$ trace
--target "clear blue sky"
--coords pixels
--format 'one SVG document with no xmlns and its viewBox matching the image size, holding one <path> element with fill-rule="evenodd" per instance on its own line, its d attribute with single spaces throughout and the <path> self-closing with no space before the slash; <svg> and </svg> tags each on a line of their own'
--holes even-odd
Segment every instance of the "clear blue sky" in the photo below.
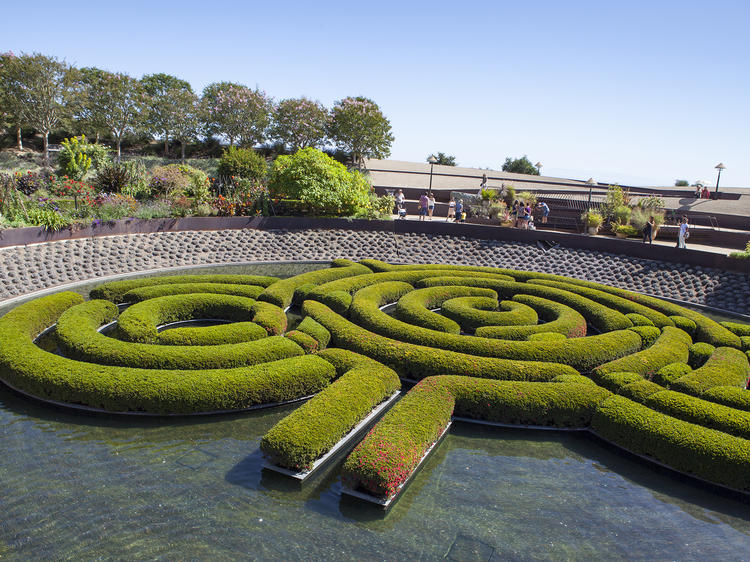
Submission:
<svg viewBox="0 0 750 562">
<path fill-rule="evenodd" d="M 506 156 L 528 155 L 532 162 L 542 161 L 544 174 L 626 183 L 670 185 L 677 179 L 716 181 L 715 165 L 721 161 L 727 166 L 720 183 L 725 186 L 750 186 L 750 42 L 747 37 L 750 2 L 641 1 L 411 2 L 341 2 L 139 1 L 121 2 L 66 2 L 4 3 L 0 50 L 51 54 L 79 66 L 95 66 L 138 76 L 159 71 L 188 79 L 197 91 L 213 81 L 229 80 L 260 87 L 277 100 L 305 95 L 329 105 L 347 95 L 364 95 L 376 101 L 391 121 L 395 138 L 391 158 L 422 162 L 430 152 L 442 151 L 456 156 L 460 165 L 499 168 Z"/>
</svg>

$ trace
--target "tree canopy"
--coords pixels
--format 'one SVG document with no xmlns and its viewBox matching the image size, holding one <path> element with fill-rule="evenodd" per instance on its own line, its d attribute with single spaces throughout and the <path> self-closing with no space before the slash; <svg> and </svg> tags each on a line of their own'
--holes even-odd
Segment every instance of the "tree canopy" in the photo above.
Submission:
<svg viewBox="0 0 750 562">
<path fill-rule="evenodd" d="M 275 108 L 273 123 L 270 133 L 271 138 L 277 140 L 290 148 L 294 152 L 301 148 L 312 147 L 318 148 L 324 145 L 326 138 L 326 129 L 330 112 L 320 103 L 303 97 L 296 99 L 286 99 L 279 102 Z"/>
<path fill-rule="evenodd" d="M 429 162 L 430 158 L 434 157 L 437 161 L 434 163 L 440 165 L 453 166 L 457 165 L 455 156 L 448 155 L 442 152 L 438 152 L 437 154 L 431 154 L 425 159 Z"/>
<path fill-rule="evenodd" d="M 389 121 L 384 115 L 376 103 L 368 98 L 359 96 L 345 98 L 335 103 L 332 111 L 332 115 L 329 126 L 329 136 L 340 149 L 350 152 L 356 165 L 360 165 L 363 157 L 386 158 L 390 155 L 390 147 L 394 139 Z"/>
<path fill-rule="evenodd" d="M 509 157 L 507 158 L 502 166 L 502 170 L 508 172 L 533 175 L 540 175 L 539 171 L 529 160 L 525 154 L 522 158 L 513 159 Z"/>
<path fill-rule="evenodd" d="M 225 135 L 232 147 L 238 140 L 240 144 L 251 146 L 264 140 L 270 121 L 272 105 L 270 98 L 263 91 L 250 89 L 244 85 L 228 82 L 212 83 L 203 90 L 203 106 L 207 133 Z"/>
</svg>

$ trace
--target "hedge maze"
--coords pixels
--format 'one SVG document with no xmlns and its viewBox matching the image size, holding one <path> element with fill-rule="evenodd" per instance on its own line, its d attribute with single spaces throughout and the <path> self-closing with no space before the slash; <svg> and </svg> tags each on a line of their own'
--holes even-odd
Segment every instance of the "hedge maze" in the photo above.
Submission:
<svg viewBox="0 0 750 562">
<path fill-rule="evenodd" d="M 600 284 L 548 274 L 483 267 L 435 265 L 393 265 L 374 260 L 336 260 L 331 267 L 285 279 L 248 275 L 174 276 L 111 282 L 95 288 L 87 302 L 77 293 L 63 292 L 24 303 L 0 319 L 0 376 L 11 387 L 40 399 L 111 412 L 159 414 L 189 414 L 237 411 L 313 397 L 272 428 L 260 442 L 268 461 L 289 470 L 306 471 L 406 382 L 412 387 L 374 426 L 343 462 L 344 485 L 382 499 L 395 497 L 455 416 L 482 423 L 587 430 L 626 450 L 710 482 L 750 493 L 750 326 L 733 322 L 719 323 L 699 313 L 659 299 Z M 286 308 L 297 305 L 303 317 L 297 326 L 288 326 Z M 55 344 L 36 345 L 41 333 Z M 189 326 L 194 319 L 211 325 Z"/>
</svg>

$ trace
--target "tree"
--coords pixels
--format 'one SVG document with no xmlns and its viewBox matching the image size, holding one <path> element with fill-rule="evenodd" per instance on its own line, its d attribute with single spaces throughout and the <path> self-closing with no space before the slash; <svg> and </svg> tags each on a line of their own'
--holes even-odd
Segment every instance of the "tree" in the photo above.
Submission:
<svg viewBox="0 0 750 562">
<path fill-rule="evenodd" d="M 54 58 L 35 53 L 30 55 L 25 53 L 14 59 L 11 65 L 10 79 L 6 86 L 10 95 L 14 100 L 12 106 L 20 110 L 20 122 L 26 124 L 42 134 L 44 141 L 43 155 L 46 162 L 49 156 L 48 145 L 49 133 L 57 126 L 67 111 L 66 105 L 69 81 L 68 65 Z"/>
<path fill-rule="evenodd" d="M 685 187 L 689 186 L 689 182 L 687 180 L 683 180 L 679 179 L 677 180 L 675 180 L 675 186 L 681 187 Z"/>
<path fill-rule="evenodd" d="M 320 147 L 324 145 L 329 114 L 327 110 L 322 104 L 303 97 L 298 99 L 286 99 L 279 102 L 274 111 L 273 123 L 270 130 L 270 137 L 290 147 L 293 152 L 306 147 Z"/>
<path fill-rule="evenodd" d="M 265 137 L 270 120 L 272 105 L 270 98 L 263 92 L 259 90 L 252 90 L 243 85 L 229 82 L 212 83 L 204 89 L 202 99 L 206 133 L 210 135 L 226 135 L 232 147 L 237 140 L 244 145 L 254 145 L 262 141 Z"/>
<path fill-rule="evenodd" d="M 108 132 L 108 128 L 97 113 L 94 105 L 95 97 L 93 91 L 98 82 L 104 78 L 107 73 L 103 70 L 93 67 L 86 67 L 82 68 L 72 68 L 70 75 L 70 86 L 71 90 L 70 101 L 70 116 L 72 120 L 72 129 L 77 132 L 93 136 L 97 144 L 102 133 Z"/>
<path fill-rule="evenodd" d="M 189 83 L 174 76 L 162 73 L 158 73 L 144 76 L 140 81 L 147 95 L 148 117 L 146 124 L 150 132 L 156 136 L 164 136 L 165 157 L 168 157 L 169 141 L 182 117 L 181 111 L 183 108 L 177 103 L 178 99 L 189 104 L 192 102 L 190 96 L 184 96 L 185 92 L 193 96 L 193 90 Z"/>
<path fill-rule="evenodd" d="M 529 160 L 525 154 L 522 158 L 514 159 L 507 157 L 502 167 L 503 171 L 522 174 L 536 175 L 540 175 L 539 171 Z"/>
<path fill-rule="evenodd" d="M 200 100 L 197 95 L 190 91 L 184 90 L 173 90 L 171 94 L 178 117 L 172 124 L 172 137 L 180 142 L 181 152 L 181 159 L 185 161 L 185 150 L 186 144 L 197 138 L 202 116 L 200 104 Z"/>
<path fill-rule="evenodd" d="M 385 117 L 376 103 L 364 97 L 348 97 L 336 102 L 333 108 L 331 119 L 329 123 L 329 135 L 339 148 L 351 152 L 355 165 L 360 166 L 362 159 L 366 157 L 385 158 L 390 155 L 390 146 L 394 139 L 389 120 Z"/>
<path fill-rule="evenodd" d="M 437 155 L 431 153 L 427 158 L 427 162 L 432 156 L 438 161 L 434 163 L 436 164 L 450 166 L 457 166 L 455 156 L 448 155 L 442 152 L 438 152 Z"/>
<path fill-rule="evenodd" d="M 18 61 L 16 56 L 12 52 L 0 53 L 0 126 L 6 127 L 11 127 L 16 130 L 17 146 L 18 150 L 23 150 L 22 133 L 23 118 L 21 102 L 14 93 L 15 76 L 18 69 Z"/>
<path fill-rule="evenodd" d="M 90 91 L 92 109 L 100 122 L 115 138 L 117 150 L 117 161 L 121 161 L 121 144 L 124 137 L 128 134 L 133 134 L 141 129 L 147 114 L 145 93 L 142 86 L 138 80 L 126 74 L 105 72 L 93 85 Z"/>
</svg>

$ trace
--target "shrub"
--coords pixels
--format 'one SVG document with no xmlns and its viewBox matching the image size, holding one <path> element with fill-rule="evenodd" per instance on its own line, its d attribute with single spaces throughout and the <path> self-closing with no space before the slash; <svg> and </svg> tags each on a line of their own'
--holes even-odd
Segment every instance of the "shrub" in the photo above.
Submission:
<svg viewBox="0 0 750 562">
<path fill-rule="evenodd" d="M 350 310 L 351 319 L 360 326 L 393 340 L 441 350 L 486 357 L 494 357 L 532 361 L 536 360 L 567 364 L 577 369 L 588 369 L 610 358 L 618 357 L 641 348 L 640 336 L 628 331 L 613 332 L 587 338 L 578 338 L 555 342 L 499 341 L 490 338 L 466 336 L 441 332 L 405 323 L 384 313 L 379 307 L 386 303 L 391 302 L 412 289 L 408 284 L 400 282 L 387 282 L 361 289 L 355 294 Z M 341 335 L 336 331 L 331 331 L 335 339 Z"/>
<path fill-rule="evenodd" d="M 528 335 L 526 339 L 528 341 L 556 341 L 565 340 L 566 336 L 563 334 L 555 332 L 539 332 Z"/>
<path fill-rule="evenodd" d="M 124 162 L 106 162 L 101 165 L 93 181 L 98 190 L 109 193 L 118 193 L 127 191 L 126 188 L 129 188 L 128 194 L 139 199 L 146 198 L 149 194 L 149 190 L 146 169 L 142 162 L 138 160 Z"/>
<path fill-rule="evenodd" d="M 750 411 L 750 392 L 745 388 L 734 386 L 717 386 L 709 389 L 700 396 L 707 400 L 741 410 L 746 411 Z"/>
<path fill-rule="evenodd" d="M 255 184 L 259 184 L 263 182 L 267 173 L 268 167 L 265 158 L 252 149 L 248 148 L 238 148 L 234 146 L 230 146 L 222 151 L 218 166 L 218 175 L 227 178 L 242 178 L 250 181 Z"/>
<path fill-rule="evenodd" d="M 415 290 L 409 285 L 401 282 L 398 286 L 404 289 L 404 293 L 399 296 L 393 315 L 399 320 L 429 329 L 452 334 L 460 334 L 461 328 L 458 323 L 445 316 L 431 311 L 441 307 L 445 301 L 459 297 L 482 297 L 492 299 L 497 303 L 497 293 L 489 289 L 455 286 L 426 288 Z M 371 288 L 361 290 L 373 290 Z M 382 285 L 389 285 L 387 282 Z M 357 299 L 357 294 L 353 297 Z"/>
<path fill-rule="evenodd" d="M 252 321 L 265 329 L 269 335 L 281 335 L 286 331 L 287 325 L 287 318 L 285 313 L 281 308 L 270 303 L 260 301 L 256 301 L 250 306 L 253 316 Z"/>
<path fill-rule="evenodd" d="M 648 456 L 679 471 L 739 490 L 750 490 L 750 472 L 746 469 L 750 464 L 750 447 L 746 440 L 668 416 L 620 396 L 613 396 L 601 403 L 593 415 L 591 427 L 596 434 L 636 454 Z"/>
<path fill-rule="evenodd" d="M 634 326 L 655 326 L 652 320 L 640 314 L 636 313 L 629 313 L 625 316 L 630 319 Z"/>
<path fill-rule="evenodd" d="M 269 182 L 269 188 L 273 196 L 298 199 L 308 206 L 315 214 L 352 215 L 367 209 L 370 204 L 369 194 L 372 188 L 367 179 L 358 172 L 348 172 L 345 166 L 337 162 L 323 152 L 313 148 L 305 148 L 290 156 L 279 156 L 273 164 Z"/>
<path fill-rule="evenodd" d="M 637 380 L 623 386 L 619 390 L 619 394 L 639 403 L 644 403 L 649 396 L 664 390 L 661 386 L 649 380 L 641 378 L 640 380 Z"/>
<path fill-rule="evenodd" d="M 511 298 L 515 301 L 531 307 L 536 311 L 543 323 L 531 326 L 489 326 L 479 327 L 476 331 L 477 336 L 484 337 L 515 340 L 527 338 L 531 334 L 546 332 L 558 332 L 569 338 L 577 338 L 586 336 L 586 319 L 579 313 L 573 309 L 563 304 L 535 296 L 517 294 Z"/>
<path fill-rule="evenodd" d="M 714 346 L 703 342 L 700 342 L 689 346 L 689 355 L 688 364 L 692 369 L 696 369 L 702 366 L 711 356 L 715 350 Z"/>
<path fill-rule="evenodd" d="M 680 328 L 691 336 L 691 338 L 695 337 L 697 325 L 693 320 L 686 318 L 682 316 L 673 315 L 668 318 L 674 322 L 675 327 Z"/>
<path fill-rule="evenodd" d="M 613 208 L 609 217 L 611 221 L 620 225 L 626 226 L 630 219 L 631 213 L 632 212 L 630 207 L 626 205 L 619 205 Z M 631 230 L 624 232 L 629 235 L 636 235 L 639 233 L 637 229 L 631 227 Z M 619 228 L 617 231 L 619 232 Z"/>
<path fill-rule="evenodd" d="M 153 285 L 133 289 L 127 292 L 123 296 L 124 302 L 140 302 L 149 299 L 172 295 L 200 293 L 222 294 L 238 296 L 253 299 L 257 298 L 264 288 L 258 285 L 250 285 L 215 283 L 176 283 L 172 284 Z"/>
<path fill-rule="evenodd" d="M 162 345 L 191 346 L 204 346 L 228 344 L 232 344 L 255 340 L 266 335 L 257 324 L 250 322 L 235 322 L 228 324 L 224 324 L 213 326 L 172 328 L 159 333 L 158 343 Z"/>
<path fill-rule="evenodd" d="M 660 330 L 654 326 L 635 326 L 628 329 L 636 333 L 641 337 L 642 341 L 642 348 L 645 349 L 651 346 L 658 339 L 661 334 L 661 330 Z"/>
<path fill-rule="evenodd" d="M 653 377 L 653 381 L 662 386 L 669 388 L 673 383 L 686 374 L 692 371 L 692 369 L 689 364 L 677 362 L 666 365 L 657 371 L 657 372 Z"/>
<path fill-rule="evenodd" d="M 458 323 L 465 332 L 473 333 L 478 327 L 493 325 L 502 326 L 535 325 L 538 321 L 537 312 L 529 306 L 515 301 L 503 301 L 498 304 L 497 297 L 456 297 L 443 302 L 441 311 L 444 316 Z"/>
<path fill-rule="evenodd" d="M 735 322 L 723 321 L 725 322 L 720 322 L 721 325 L 730 331 L 738 336 L 750 336 L 750 324 L 746 324 Z"/>
<path fill-rule="evenodd" d="M 400 388 L 400 380 L 394 371 L 373 361 L 363 358 L 362 362 L 353 367 L 326 389 L 278 423 L 261 439 L 260 449 L 274 463 L 293 470 L 307 470 L 319 458 L 326 453 L 376 407 L 381 402 Z"/>
<path fill-rule="evenodd" d="M 298 331 L 308 334 L 317 341 L 319 349 L 323 349 L 327 347 L 331 336 L 327 329 L 317 322 L 311 317 L 305 317 L 297 327 Z"/>
<path fill-rule="evenodd" d="M 436 378 L 428 378 L 415 386 L 394 406 L 357 446 L 347 458 L 342 468 L 342 482 L 355 489 L 361 486 L 374 495 L 388 497 L 393 495 L 415 470 L 425 452 L 440 436 L 449 422 L 454 408 L 454 399 L 448 389 Z"/>
<path fill-rule="evenodd" d="M 64 292 L 23 303 L 0 319 L 0 364 L 6 381 L 14 387 L 41 399 L 82 405 L 114 412 L 131 411 L 170 414 L 239 410 L 262 404 L 281 402 L 313 394 L 326 386 L 335 375 L 335 370 L 331 364 L 317 356 L 305 355 L 249 366 L 234 368 L 183 370 L 163 370 L 104 365 L 80 362 L 44 351 L 33 343 L 32 338 L 54 323 L 65 310 L 82 302 L 82 297 L 75 293 Z M 299 346 L 284 338 L 267 338 L 285 340 L 284 346 L 295 355 L 302 354 Z M 195 348 L 202 354 L 206 349 Z M 164 351 L 164 346 L 155 346 Z"/>
<path fill-rule="evenodd" d="M 406 343 L 378 335 L 352 323 L 336 314 L 323 304 L 313 301 L 306 301 L 302 309 L 305 314 L 311 316 L 331 332 L 333 344 L 368 356 L 392 368 L 403 376 L 418 379 L 437 374 L 459 374 L 484 378 L 507 378 L 513 380 L 548 380 L 560 374 L 578 374 L 576 370 L 566 365 L 536 361 L 518 361 L 476 356 Z"/>
<path fill-rule="evenodd" d="M 207 175 L 202 170 L 186 165 L 176 164 L 156 167 L 151 172 L 151 177 L 149 185 L 151 196 L 156 197 L 185 196 L 197 199 L 206 199 L 209 194 L 209 183 Z"/>
<path fill-rule="evenodd" d="M 247 285 L 267 287 L 280 280 L 276 277 L 253 275 L 217 274 L 219 275 L 177 275 L 131 279 L 109 282 L 98 286 L 91 290 L 89 298 L 108 300 L 115 303 L 128 302 L 123 299 L 125 294 L 134 289 L 145 287 L 179 284 L 199 284 L 206 283 Z"/>
<path fill-rule="evenodd" d="M 671 327 L 665 327 L 661 335 L 652 346 L 641 351 L 606 363 L 593 370 L 596 378 L 608 373 L 621 372 L 633 372 L 645 376 L 651 375 L 670 363 L 679 362 L 686 362 L 688 358 L 688 348 L 691 344 L 690 338 L 684 331 Z"/>
<path fill-rule="evenodd" d="M 589 211 L 581 214 L 581 219 L 586 226 L 590 228 L 597 228 L 601 226 L 604 221 L 604 217 L 599 213 L 595 211 Z"/>
<path fill-rule="evenodd" d="M 595 382 L 587 377 L 583 375 L 560 375 L 553 378 L 550 382 L 553 383 L 561 383 L 582 384 L 586 385 L 597 386 Z"/>
<path fill-rule="evenodd" d="M 637 237 L 642 233 L 637 228 L 629 224 L 620 224 L 614 228 L 615 232 L 619 234 L 623 234 L 629 237 Z"/>
<path fill-rule="evenodd" d="M 718 347 L 704 364 L 699 368 L 677 380 L 670 388 L 689 394 L 698 396 L 714 386 L 729 386 L 746 387 L 750 370 L 747 356 L 737 349 L 725 347 Z"/>
<path fill-rule="evenodd" d="M 66 176 L 78 181 L 82 180 L 92 165 L 95 170 L 99 170 L 107 161 L 107 148 L 99 144 L 88 143 L 84 134 L 79 137 L 73 137 L 64 139 L 61 144 L 61 148 L 57 156 L 58 172 L 60 176 Z"/>
<path fill-rule="evenodd" d="M 705 427 L 714 429 L 745 439 L 750 439 L 750 412 L 744 412 L 728 406 L 717 404 L 698 398 L 667 390 L 654 393 L 645 400 L 644 404 L 658 411 L 676 418 Z"/>
<path fill-rule="evenodd" d="M 644 380 L 642 376 L 636 373 L 624 372 L 614 372 L 605 374 L 598 378 L 597 383 L 601 386 L 615 393 L 619 393 L 621 389 L 632 383 Z"/>
</svg>

